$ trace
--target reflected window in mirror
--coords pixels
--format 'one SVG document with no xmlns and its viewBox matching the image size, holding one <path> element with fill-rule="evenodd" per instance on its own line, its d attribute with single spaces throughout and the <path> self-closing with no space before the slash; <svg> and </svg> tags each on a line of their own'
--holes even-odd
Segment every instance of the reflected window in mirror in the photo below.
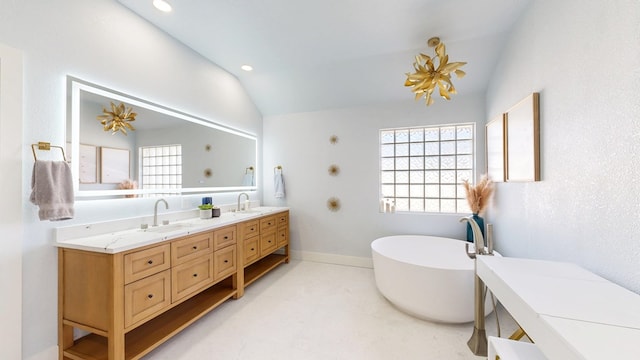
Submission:
<svg viewBox="0 0 640 360">
<path fill-rule="evenodd" d="M 140 183 L 142 189 L 182 189 L 182 145 L 176 144 L 163 146 L 149 146 L 141 147 L 139 153 L 141 154 Z M 159 192 L 155 195 L 161 195 Z"/>
</svg>

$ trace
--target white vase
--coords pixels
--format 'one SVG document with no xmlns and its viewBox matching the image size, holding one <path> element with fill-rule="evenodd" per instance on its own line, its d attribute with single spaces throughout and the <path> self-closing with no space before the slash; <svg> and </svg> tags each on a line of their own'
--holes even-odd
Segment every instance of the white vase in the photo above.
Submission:
<svg viewBox="0 0 640 360">
<path fill-rule="evenodd" d="M 208 219 L 212 218 L 212 209 L 209 209 L 203 210 L 201 208 L 200 213 L 200 218 L 203 219 Z"/>
</svg>

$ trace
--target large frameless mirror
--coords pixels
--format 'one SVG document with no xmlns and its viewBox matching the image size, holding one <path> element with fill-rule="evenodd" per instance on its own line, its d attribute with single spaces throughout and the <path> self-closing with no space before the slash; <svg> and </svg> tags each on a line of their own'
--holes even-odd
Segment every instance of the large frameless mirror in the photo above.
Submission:
<svg viewBox="0 0 640 360">
<path fill-rule="evenodd" d="M 257 141 L 254 135 L 224 126 L 129 95 L 75 78 L 68 77 L 69 103 L 67 140 L 70 151 L 75 193 L 77 198 L 128 198 L 148 196 L 255 190 L 255 166 L 257 158 Z"/>
</svg>

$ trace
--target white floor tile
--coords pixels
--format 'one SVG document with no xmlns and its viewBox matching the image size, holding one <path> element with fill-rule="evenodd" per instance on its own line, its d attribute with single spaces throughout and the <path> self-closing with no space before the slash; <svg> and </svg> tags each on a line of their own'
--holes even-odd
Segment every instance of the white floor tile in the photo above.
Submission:
<svg viewBox="0 0 640 360">
<path fill-rule="evenodd" d="M 472 354 L 466 344 L 472 332 L 473 324 L 455 325 L 437 324 L 414 318 L 397 310 L 377 292 L 372 269 L 299 261 L 293 261 L 289 264 L 280 266 L 250 286 L 241 299 L 228 301 L 148 355 L 145 359 L 156 360 L 218 359 L 223 360 L 259 360 L 280 359 L 303 360 L 347 359 L 351 360 L 480 359 Z M 499 311 L 503 329 L 503 336 L 507 336 L 517 327 L 505 311 Z M 491 315 L 487 319 L 487 334 L 496 335 L 495 317 Z"/>
</svg>

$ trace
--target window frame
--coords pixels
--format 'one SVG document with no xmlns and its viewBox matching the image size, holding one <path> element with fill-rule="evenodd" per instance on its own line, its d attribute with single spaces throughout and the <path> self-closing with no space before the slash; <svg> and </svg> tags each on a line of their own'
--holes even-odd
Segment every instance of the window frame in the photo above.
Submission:
<svg viewBox="0 0 640 360">
<path fill-rule="evenodd" d="M 182 158 L 182 144 L 167 144 L 165 145 L 155 145 L 141 146 L 138 151 L 139 155 L 139 181 L 141 189 L 159 190 L 152 195 L 162 195 L 164 190 L 173 190 L 182 188 L 183 163 Z M 156 181 L 151 184 L 143 179 L 149 176 L 157 177 L 172 176 L 176 176 L 178 180 L 174 182 L 170 180 L 166 182 L 163 180 L 159 182 Z M 171 171 L 165 173 L 162 168 L 176 166 L 176 173 L 172 175 Z M 149 152 L 156 152 L 160 150 L 164 152 L 165 148 L 169 154 L 158 154 L 150 155 Z M 145 159 L 153 159 L 153 164 L 147 164 Z M 147 173 L 146 169 L 150 169 L 154 169 L 153 173 Z M 171 154 L 171 148 L 176 149 L 176 153 Z M 161 163 L 156 163 L 159 159 Z M 172 158 L 175 160 L 172 163 Z"/>
<path fill-rule="evenodd" d="M 456 123 L 387 128 L 378 130 L 379 165 L 379 181 L 380 211 L 385 213 L 385 202 L 390 202 L 397 212 L 433 214 L 464 214 L 470 212 L 462 183 L 465 179 L 474 184 L 477 168 L 477 131 L 475 122 Z M 453 130 L 453 138 L 449 135 L 443 137 L 443 130 Z M 467 136 L 461 133 L 462 129 L 469 129 Z M 435 130 L 437 130 L 437 139 L 432 138 Z M 437 154 L 433 154 L 435 144 L 437 144 Z M 422 138 L 417 137 L 418 132 L 422 132 Z M 448 164 L 443 167 L 443 158 Z M 437 173 L 437 181 L 432 180 Z M 393 139 L 389 141 L 390 131 Z M 446 181 L 442 181 L 444 176 L 448 177 Z M 443 143 L 448 149 L 443 150 Z M 452 175 L 454 180 L 449 180 Z M 433 167 L 436 162 L 437 168 Z"/>
</svg>

